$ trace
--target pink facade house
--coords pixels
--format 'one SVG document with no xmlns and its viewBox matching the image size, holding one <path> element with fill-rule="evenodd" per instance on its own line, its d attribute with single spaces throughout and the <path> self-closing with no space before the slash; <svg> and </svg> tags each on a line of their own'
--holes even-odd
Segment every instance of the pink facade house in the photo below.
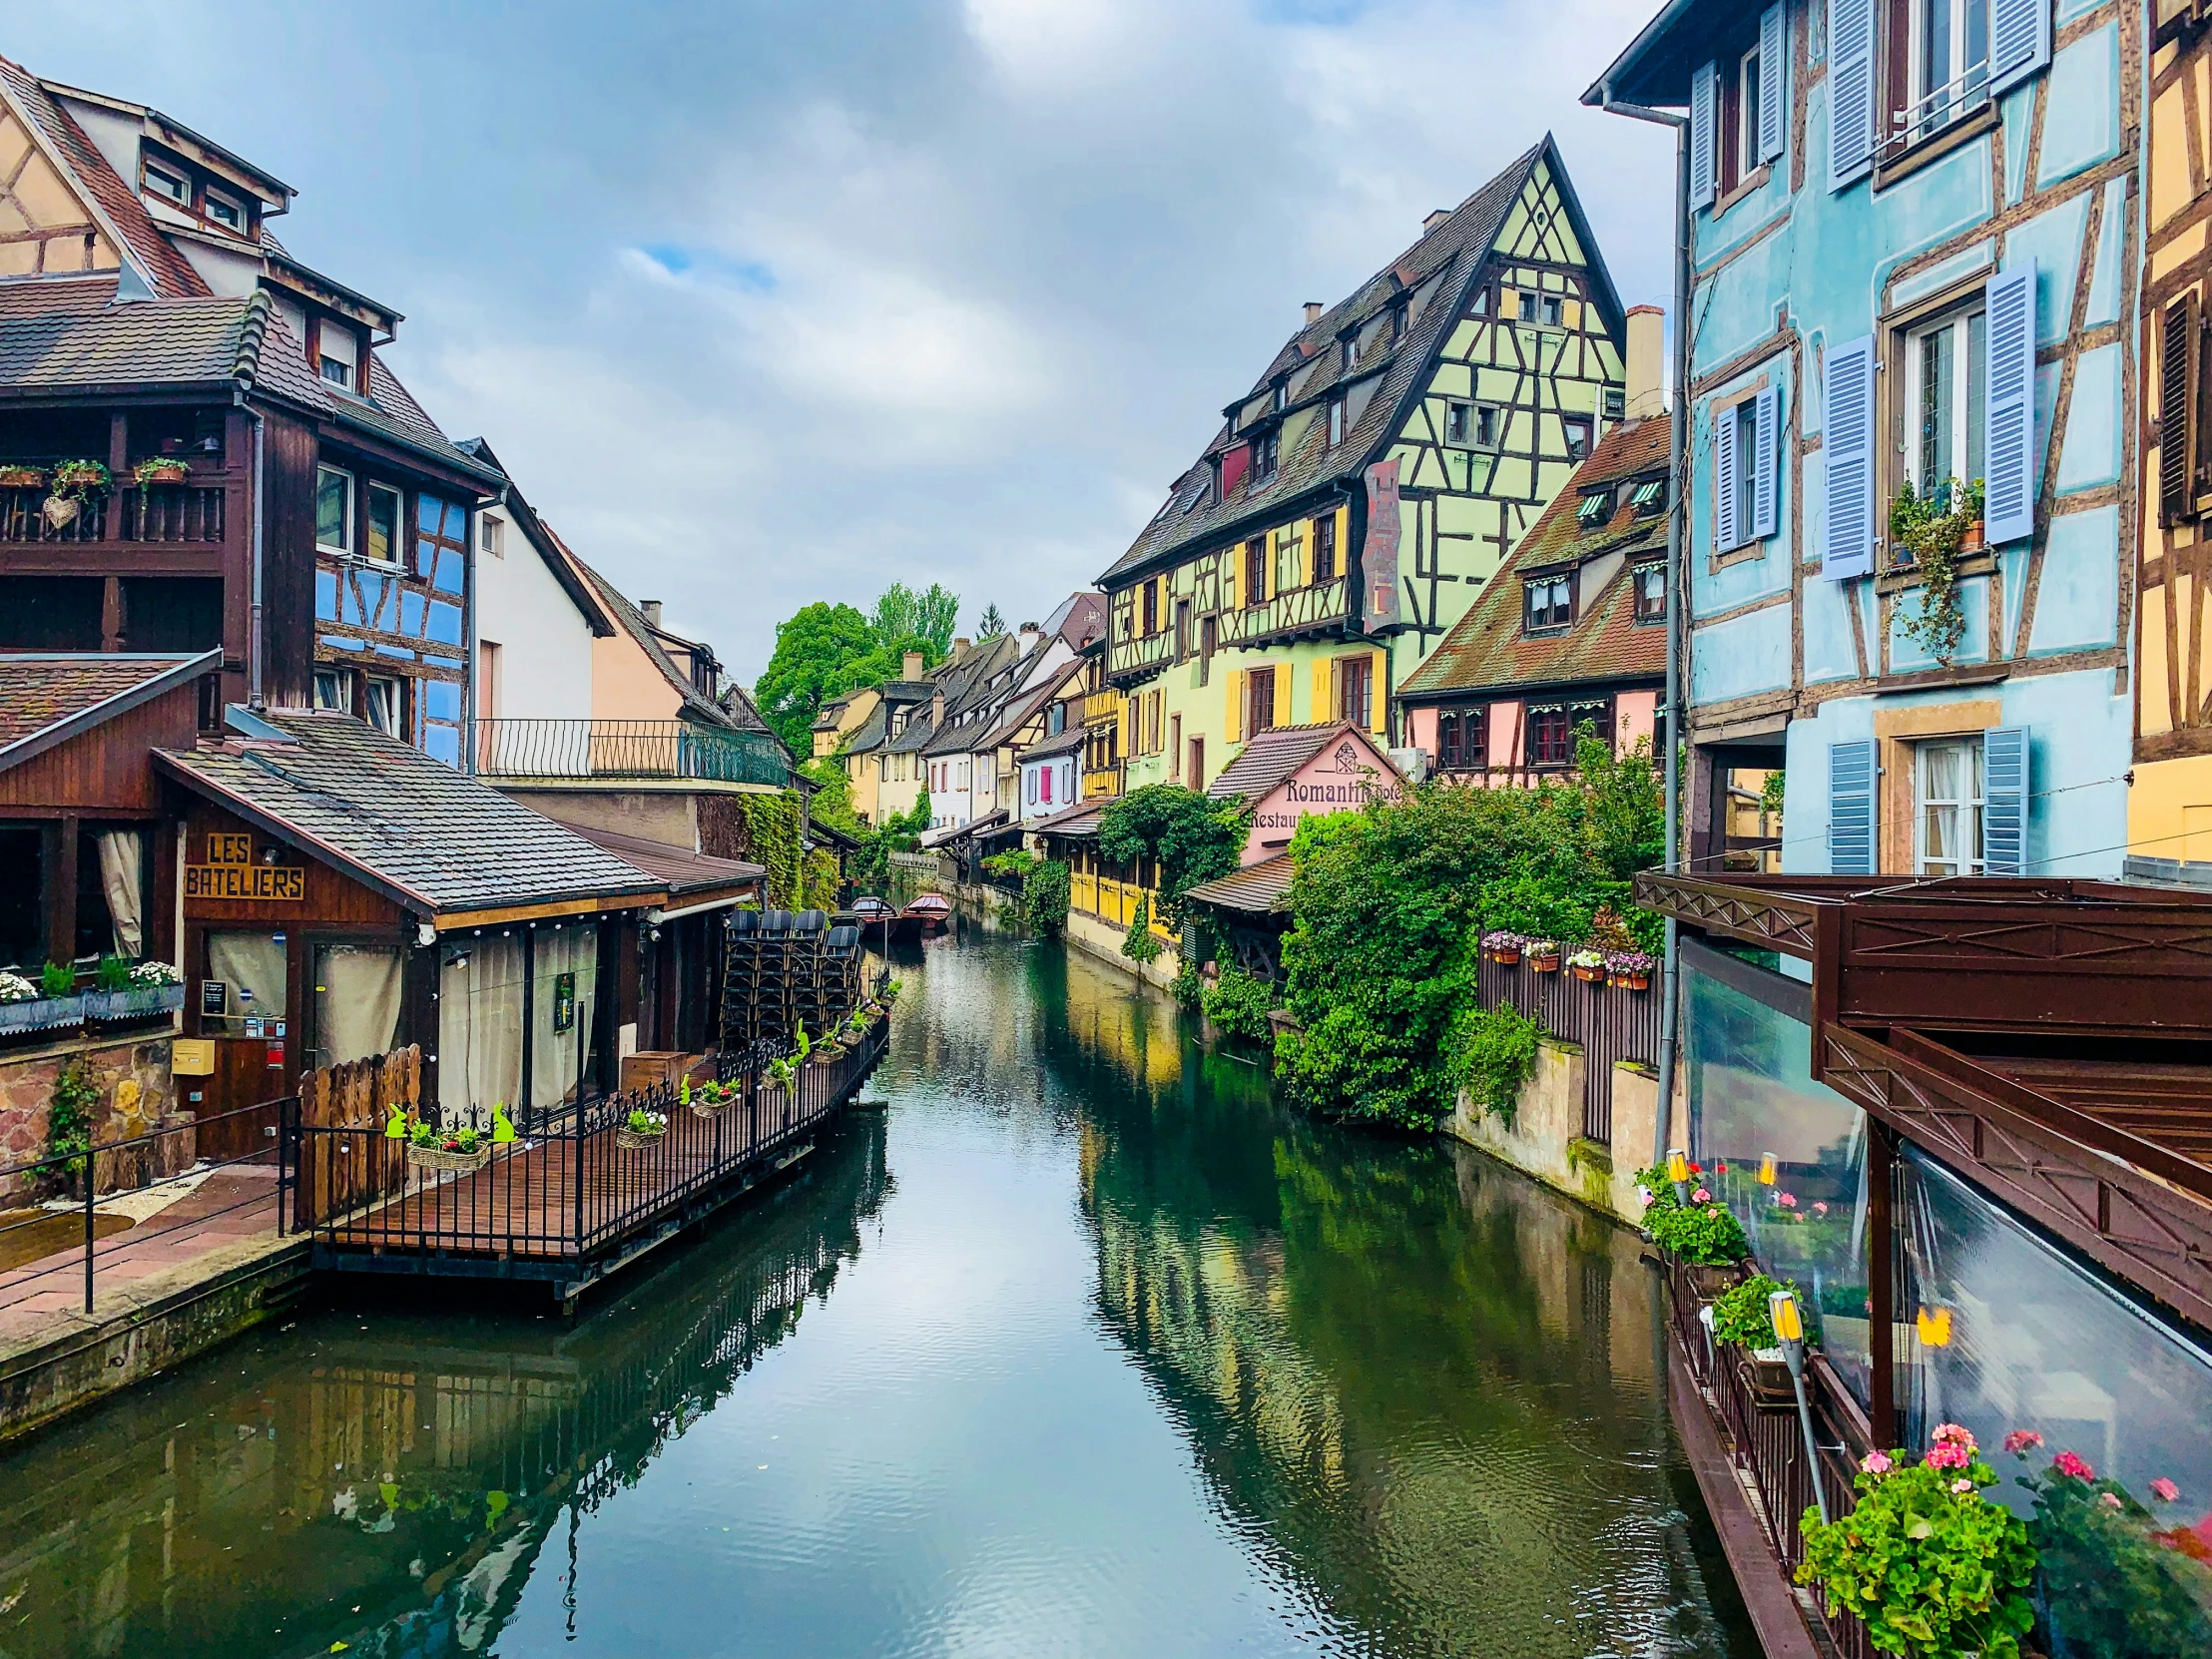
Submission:
<svg viewBox="0 0 2212 1659">
<path fill-rule="evenodd" d="M 1587 722 L 1620 753 L 1644 739 L 1656 750 L 1655 719 L 1664 680 L 1665 647 L 1668 420 L 1656 414 L 1611 429 L 1525 535 L 1470 608 L 1399 690 L 1406 741 L 1424 752 L 1432 771 L 1461 782 L 1496 787 L 1526 786 L 1573 770 L 1576 728 Z"/>
<path fill-rule="evenodd" d="M 1406 781 L 1370 734 L 1348 721 L 1271 729 L 1255 735 L 1207 792 L 1216 801 L 1243 799 L 1253 804 L 1253 821 L 1241 863 L 1247 867 L 1284 854 L 1300 820 L 1311 813 L 1325 814 L 1356 810 L 1377 799 L 1401 800 Z"/>
</svg>

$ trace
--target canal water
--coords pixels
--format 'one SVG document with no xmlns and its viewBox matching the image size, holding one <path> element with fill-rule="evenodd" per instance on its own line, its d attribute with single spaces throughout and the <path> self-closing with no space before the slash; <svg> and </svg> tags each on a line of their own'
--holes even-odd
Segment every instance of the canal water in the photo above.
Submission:
<svg viewBox="0 0 2212 1659">
<path fill-rule="evenodd" d="M 1062 948 L 966 932 L 914 952 L 873 1098 L 785 1183 L 565 1322 L 524 1301 L 487 1309 L 434 1291 L 353 1296 L 240 1344 L 0 1459 L 0 1656 L 553 1655 L 1481 1655 L 1504 1659 L 1756 1653 L 1664 1412 L 1654 1281 L 1628 1236 L 1465 1149 L 1332 1130 L 1276 1107 L 1257 1064 L 1198 1046 L 1173 1004 Z"/>
</svg>

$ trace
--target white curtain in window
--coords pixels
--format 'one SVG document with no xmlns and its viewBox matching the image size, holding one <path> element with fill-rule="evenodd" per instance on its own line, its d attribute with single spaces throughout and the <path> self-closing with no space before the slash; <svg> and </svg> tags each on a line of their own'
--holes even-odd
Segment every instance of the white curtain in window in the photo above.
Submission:
<svg viewBox="0 0 2212 1659">
<path fill-rule="evenodd" d="M 275 1019 L 285 1019 L 287 975 L 284 942 L 274 934 L 224 930 L 207 933 L 209 978 L 228 984 L 227 1014 L 234 1017 L 253 1016 Z"/>
<path fill-rule="evenodd" d="M 566 1103 L 575 1097 L 595 1003 L 598 929 L 594 923 L 537 929 L 534 944 L 530 1102 L 542 1106 Z M 571 974 L 574 982 L 564 988 L 563 978 Z"/>
<path fill-rule="evenodd" d="M 110 913 L 115 954 L 135 960 L 142 955 L 144 943 L 143 912 L 145 844 L 143 831 L 135 829 L 103 831 L 97 835 L 98 856 L 104 893 Z"/>
<path fill-rule="evenodd" d="M 330 944 L 316 947 L 314 969 L 316 1065 L 327 1067 L 390 1051 L 395 1045 L 401 1002 L 401 955 L 397 946 Z"/>
<path fill-rule="evenodd" d="M 447 948 L 441 968 L 438 1052 L 440 1107 L 446 1111 L 518 1101 L 521 1092 L 523 994 L 523 939 L 518 935 L 475 938 Z"/>
</svg>

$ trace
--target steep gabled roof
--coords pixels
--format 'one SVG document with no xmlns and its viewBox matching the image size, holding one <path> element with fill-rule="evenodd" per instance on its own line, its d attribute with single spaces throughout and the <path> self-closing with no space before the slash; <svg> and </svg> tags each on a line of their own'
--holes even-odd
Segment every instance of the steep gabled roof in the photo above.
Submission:
<svg viewBox="0 0 2212 1659">
<path fill-rule="evenodd" d="M 1269 392 L 1277 377 L 1289 371 L 1290 410 L 1313 405 L 1337 388 L 1380 377 L 1380 385 L 1341 443 L 1329 446 L 1326 418 L 1313 418 L 1294 447 L 1287 445 L 1272 481 L 1259 488 L 1248 483 L 1226 500 L 1208 500 L 1215 458 L 1247 438 L 1232 419 L 1219 430 L 1196 464 L 1177 481 L 1162 508 L 1099 582 L 1107 588 L 1174 557 L 1226 539 L 1319 489 L 1354 486 L 1366 467 L 1387 449 L 1466 305 L 1515 203 L 1540 166 L 1547 167 L 1586 259 L 1599 310 L 1611 331 L 1621 333 L 1625 315 L 1551 136 L 1546 135 L 1383 270 L 1291 336 L 1233 410 Z M 1346 372 L 1339 347 L 1341 336 L 1372 321 L 1402 296 L 1408 304 L 1407 329 L 1395 343 L 1368 347 L 1358 364 Z"/>
<path fill-rule="evenodd" d="M 1210 799 L 1220 801 L 1243 800 L 1259 803 L 1337 741 L 1352 742 L 1370 753 L 1379 770 L 1395 777 L 1393 766 L 1369 734 L 1350 722 L 1338 721 L 1319 724 L 1274 728 L 1251 737 L 1233 762 L 1215 780 L 1207 792 Z"/>
<path fill-rule="evenodd" d="M 50 653 L 0 653 L 0 772 L 15 767 L 73 737 L 221 666 L 221 650 L 200 654 Z"/>
<path fill-rule="evenodd" d="M 1665 628 L 1635 623 L 1631 573 L 1666 549 L 1666 511 L 1639 512 L 1622 484 L 1636 479 L 1665 481 L 1669 457 L 1670 422 L 1658 416 L 1610 429 L 1436 648 L 1401 686 L 1399 696 L 1413 698 L 1460 691 L 1662 676 L 1665 658 Z M 1531 636 L 1523 633 L 1523 576 L 1534 571 L 1571 568 L 1614 555 L 1623 555 L 1621 568 L 1562 631 Z M 1584 526 L 1578 512 L 1583 499 L 1601 487 L 1614 490 L 1613 507 L 1601 521 Z"/>
</svg>

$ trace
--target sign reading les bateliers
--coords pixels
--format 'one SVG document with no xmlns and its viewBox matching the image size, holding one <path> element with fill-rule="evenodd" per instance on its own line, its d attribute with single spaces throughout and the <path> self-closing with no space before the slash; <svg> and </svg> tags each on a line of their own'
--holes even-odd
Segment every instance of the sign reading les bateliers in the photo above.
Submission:
<svg viewBox="0 0 2212 1659">
<path fill-rule="evenodd" d="M 207 837 L 207 864 L 187 864 L 185 871 L 185 898 L 225 901 L 275 901 L 295 902 L 304 901 L 304 868 L 255 862 L 251 834 L 239 832 L 210 832 Z"/>
</svg>

